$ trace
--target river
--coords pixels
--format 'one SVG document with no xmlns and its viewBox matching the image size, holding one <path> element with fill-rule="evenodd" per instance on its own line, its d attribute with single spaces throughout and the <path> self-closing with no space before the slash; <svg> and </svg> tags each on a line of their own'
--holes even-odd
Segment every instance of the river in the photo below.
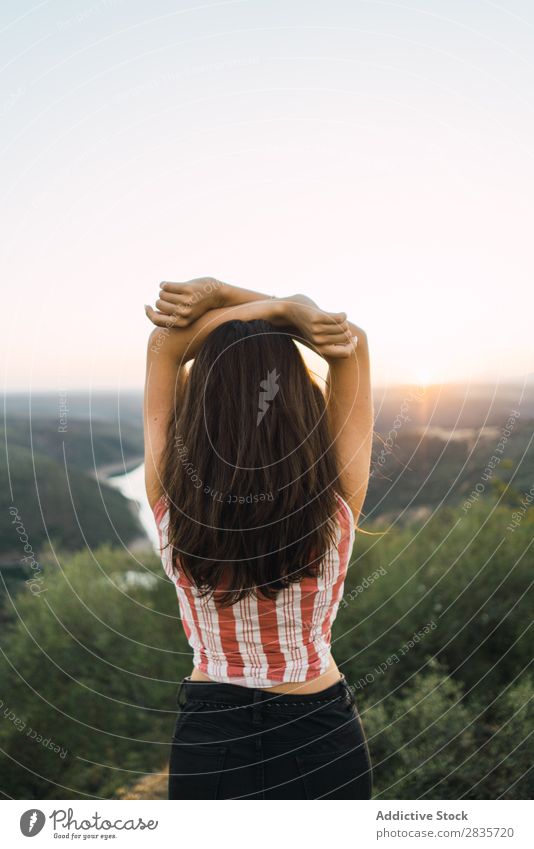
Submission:
<svg viewBox="0 0 534 849">
<path fill-rule="evenodd" d="M 106 482 L 120 491 L 123 495 L 137 504 L 139 508 L 139 518 L 142 526 L 147 536 L 157 552 L 159 553 L 159 543 L 158 534 L 155 523 L 154 517 L 146 496 L 144 478 L 144 462 L 125 474 L 105 478 Z"/>
</svg>

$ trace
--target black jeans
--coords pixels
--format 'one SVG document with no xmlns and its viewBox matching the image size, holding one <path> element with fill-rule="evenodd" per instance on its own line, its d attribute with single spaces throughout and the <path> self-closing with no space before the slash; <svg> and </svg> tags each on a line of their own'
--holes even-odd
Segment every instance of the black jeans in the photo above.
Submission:
<svg viewBox="0 0 534 849">
<path fill-rule="evenodd" d="M 178 700 L 182 708 L 176 724 L 171 750 L 169 770 L 169 799 L 370 799 L 372 787 L 371 765 L 365 736 L 352 694 L 343 677 L 338 683 L 319 693 L 308 695 L 291 694 L 285 695 L 228 684 L 193 682 L 186 678 L 181 684 Z"/>
</svg>

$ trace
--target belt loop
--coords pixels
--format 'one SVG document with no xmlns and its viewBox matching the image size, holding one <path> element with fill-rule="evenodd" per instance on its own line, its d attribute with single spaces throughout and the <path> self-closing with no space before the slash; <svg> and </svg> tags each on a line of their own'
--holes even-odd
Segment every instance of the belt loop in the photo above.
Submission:
<svg viewBox="0 0 534 849">
<path fill-rule="evenodd" d="M 190 677 L 185 677 L 181 682 L 178 691 L 177 700 L 178 708 L 182 709 L 186 701 L 186 697 L 183 691 L 184 685 L 190 681 Z M 183 695 L 183 700 L 182 698 Z"/>
<path fill-rule="evenodd" d="M 341 672 L 339 683 L 341 685 L 343 692 L 343 696 L 344 700 L 348 702 L 352 698 L 352 694 L 345 675 Z"/>
<path fill-rule="evenodd" d="M 254 689 L 253 693 L 252 710 L 252 719 L 253 725 L 260 725 L 262 720 L 261 711 L 261 705 L 263 700 L 265 696 L 264 692 L 258 689 Z"/>
<path fill-rule="evenodd" d="M 347 681 L 344 677 L 342 683 L 344 687 L 346 699 L 348 704 L 355 705 L 355 699 L 352 686 L 351 688 Z"/>
</svg>

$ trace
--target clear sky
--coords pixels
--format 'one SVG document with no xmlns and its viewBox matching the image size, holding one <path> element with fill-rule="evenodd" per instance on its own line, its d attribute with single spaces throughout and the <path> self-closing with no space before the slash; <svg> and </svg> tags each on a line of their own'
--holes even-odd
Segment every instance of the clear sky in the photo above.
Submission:
<svg viewBox="0 0 534 849">
<path fill-rule="evenodd" d="M 504 381 L 534 371 L 533 312 L 534 129 L 533 125 L 534 5 L 530 0 L 405 0 L 221 0 L 144 0 L 2 0 L 0 28 L 1 263 L 4 298 L 0 321 L 5 384 L 8 389 L 129 388 L 142 386 L 147 323 L 142 304 L 154 301 L 159 281 L 207 275 L 281 295 L 304 290 L 328 310 L 344 310 L 369 333 L 375 382 Z"/>
</svg>

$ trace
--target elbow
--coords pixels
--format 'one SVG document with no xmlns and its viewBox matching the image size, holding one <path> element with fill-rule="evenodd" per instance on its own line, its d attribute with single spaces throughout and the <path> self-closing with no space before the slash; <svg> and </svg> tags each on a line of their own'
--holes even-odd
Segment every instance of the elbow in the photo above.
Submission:
<svg viewBox="0 0 534 849">
<path fill-rule="evenodd" d="M 357 326 L 351 325 L 351 331 L 352 335 L 357 337 L 357 342 L 356 351 L 357 355 L 368 357 L 369 353 L 369 348 L 367 335 L 364 330 Z"/>
<path fill-rule="evenodd" d="M 157 354 L 161 351 L 169 335 L 169 328 L 164 328 L 156 327 L 150 334 L 147 345 L 147 355 Z"/>
<path fill-rule="evenodd" d="M 367 334 L 362 328 L 357 326 L 351 322 L 349 322 L 349 328 L 352 335 L 357 337 L 359 343 L 367 345 Z"/>
</svg>

